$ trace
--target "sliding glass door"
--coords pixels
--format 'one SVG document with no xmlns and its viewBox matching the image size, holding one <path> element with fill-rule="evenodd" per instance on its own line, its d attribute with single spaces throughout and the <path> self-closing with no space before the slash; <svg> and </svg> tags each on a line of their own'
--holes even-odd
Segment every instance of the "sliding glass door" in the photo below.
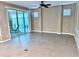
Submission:
<svg viewBox="0 0 79 59">
<path fill-rule="evenodd" d="M 10 30 L 11 34 L 17 36 L 17 34 L 20 34 L 21 35 L 26 33 L 29 32 L 29 20 L 28 22 L 29 18 L 28 13 L 29 12 L 16 10 L 10 9 L 8 9 L 8 15 L 10 27 Z"/>
<path fill-rule="evenodd" d="M 28 15 L 29 13 L 28 12 L 24 12 L 24 17 L 25 21 L 24 19 L 25 25 L 25 32 L 29 32 L 29 20 L 28 22 L 29 16 Z"/>
<path fill-rule="evenodd" d="M 19 33 L 24 33 L 25 32 L 24 29 L 24 23 L 23 12 L 21 11 L 17 11 L 18 17 L 18 21 L 19 29 L 18 27 Z"/>
<path fill-rule="evenodd" d="M 18 32 L 18 23 L 16 15 L 16 10 L 8 10 L 9 21 L 10 25 L 10 29 L 11 33 L 16 32 Z"/>
</svg>

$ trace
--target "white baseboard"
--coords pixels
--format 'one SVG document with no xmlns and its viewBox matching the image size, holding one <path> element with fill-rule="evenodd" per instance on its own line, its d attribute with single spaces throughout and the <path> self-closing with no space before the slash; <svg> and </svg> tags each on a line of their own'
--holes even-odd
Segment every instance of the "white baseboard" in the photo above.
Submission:
<svg viewBox="0 0 79 59">
<path fill-rule="evenodd" d="M 61 32 L 63 33 L 56 32 L 46 31 L 41 31 L 43 32 L 36 30 L 32 30 L 32 32 L 36 32 L 45 33 L 49 33 L 60 34 L 58 35 L 63 34 L 70 35 L 74 36 L 74 34 L 68 33 Z"/>
<path fill-rule="evenodd" d="M 3 43 L 9 41 L 11 39 L 5 39 L 7 40 L 0 41 L 0 43 Z"/>
<path fill-rule="evenodd" d="M 32 30 L 32 32 L 42 32 L 37 30 L 36 30 Z"/>
<path fill-rule="evenodd" d="M 45 33 L 50 33 L 61 34 L 71 35 L 74 36 L 74 34 L 68 33 L 63 33 L 65 32 L 62 33 L 56 32 L 44 31 L 42 32 Z"/>
<path fill-rule="evenodd" d="M 42 33 L 50 33 L 61 34 L 61 33 L 56 32 L 46 31 L 42 31 Z"/>
<path fill-rule="evenodd" d="M 61 34 L 71 35 L 74 36 L 74 34 L 68 33 L 66 33 L 62 32 Z"/>
</svg>

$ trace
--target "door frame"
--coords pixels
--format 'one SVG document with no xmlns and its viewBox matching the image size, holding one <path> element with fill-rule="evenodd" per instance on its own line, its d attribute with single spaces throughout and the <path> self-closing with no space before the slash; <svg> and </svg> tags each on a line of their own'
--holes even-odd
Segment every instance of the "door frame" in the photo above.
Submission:
<svg viewBox="0 0 79 59">
<path fill-rule="evenodd" d="M 17 8 L 11 7 L 6 6 L 5 9 L 7 18 L 8 26 L 9 37 L 11 40 L 11 36 L 10 29 L 11 31 L 9 24 L 10 26 L 9 21 L 9 16 L 7 11 L 8 9 L 12 9 L 18 11 L 16 10 L 20 11 L 23 11 L 28 12 L 28 21 L 29 25 L 28 23 L 29 28 L 29 32 L 28 33 L 32 32 L 31 31 L 31 10 L 26 10 Z"/>
</svg>

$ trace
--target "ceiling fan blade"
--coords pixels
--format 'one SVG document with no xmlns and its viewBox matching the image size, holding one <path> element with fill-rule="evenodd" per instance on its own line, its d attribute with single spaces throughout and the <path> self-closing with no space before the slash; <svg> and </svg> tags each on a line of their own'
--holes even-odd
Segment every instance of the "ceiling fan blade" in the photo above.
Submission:
<svg viewBox="0 0 79 59">
<path fill-rule="evenodd" d="M 44 7 L 48 8 L 47 4 L 46 6 L 45 4 Z"/>
<path fill-rule="evenodd" d="M 48 8 L 48 6 L 52 5 L 50 4 L 44 4 L 44 0 L 43 2 L 42 0 L 39 8 L 43 7 Z"/>
<path fill-rule="evenodd" d="M 51 6 L 51 4 L 46 4 L 47 6 Z"/>
</svg>

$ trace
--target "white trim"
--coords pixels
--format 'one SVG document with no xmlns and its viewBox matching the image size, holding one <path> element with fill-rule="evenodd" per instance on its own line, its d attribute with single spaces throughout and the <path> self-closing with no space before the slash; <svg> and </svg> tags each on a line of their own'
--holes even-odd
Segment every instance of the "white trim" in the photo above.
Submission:
<svg viewBox="0 0 79 59">
<path fill-rule="evenodd" d="M 74 34 L 62 32 L 61 34 L 71 35 L 74 36 Z"/>
<path fill-rule="evenodd" d="M 78 30 L 75 29 L 75 34 L 74 32 L 75 35 L 74 36 L 76 43 L 78 50 L 79 48 L 79 35 Z"/>
<path fill-rule="evenodd" d="M 71 35 L 74 36 L 74 34 L 68 33 L 63 33 L 65 32 L 61 33 L 57 32 L 45 31 L 41 31 L 44 33 L 50 33 L 61 34 Z"/>
<path fill-rule="evenodd" d="M 36 32 L 45 33 L 50 33 L 61 34 L 61 33 L 56 32 L 44 31 L 32 30 L 32 32 Z"/>
<path fill-rule="evenodd" d="M 42 32 L 37 30 L 36 30 L 32 30 L 32 32 Z"/>
<path fill-rule="evenodd" d="M 6 10 L 7 22 L 8 26 L 9 38 L 10 39 L 11 39 L 11 35 L 10 31 L 9 20 L 7 9 L 6 7 L 5 11 Z"/>
<path fill-rule="evenodd" d="M 42 33 L 53 33 L 58 34 L 58 32 L 54 32 L 48 31 L 42 31 Z"/>
<path fill-rule="evenodd" d="M 7 40 L 0 41 L 0 43 L 3 43 L 9 41 L 11 39 L 5 39 Z"/>
<path fill-rule="evenodd" d="M 38 32 L 45 33 L 49 33 L 60 34 L 58 35 L 63 34 L 70 35 L 74 36 L 74 34 L 68 33 L 63 33 L 65 32 L 61 33 L 57 32 L 45 31 L 41 31 L 43 32 L 36 30 L 32 30 L 32 32 Z"/>
<path fill-rule="evenodd" d="M 62 34 L 57 32 L 57 34 L 61 35 Z"/>
</svg>

